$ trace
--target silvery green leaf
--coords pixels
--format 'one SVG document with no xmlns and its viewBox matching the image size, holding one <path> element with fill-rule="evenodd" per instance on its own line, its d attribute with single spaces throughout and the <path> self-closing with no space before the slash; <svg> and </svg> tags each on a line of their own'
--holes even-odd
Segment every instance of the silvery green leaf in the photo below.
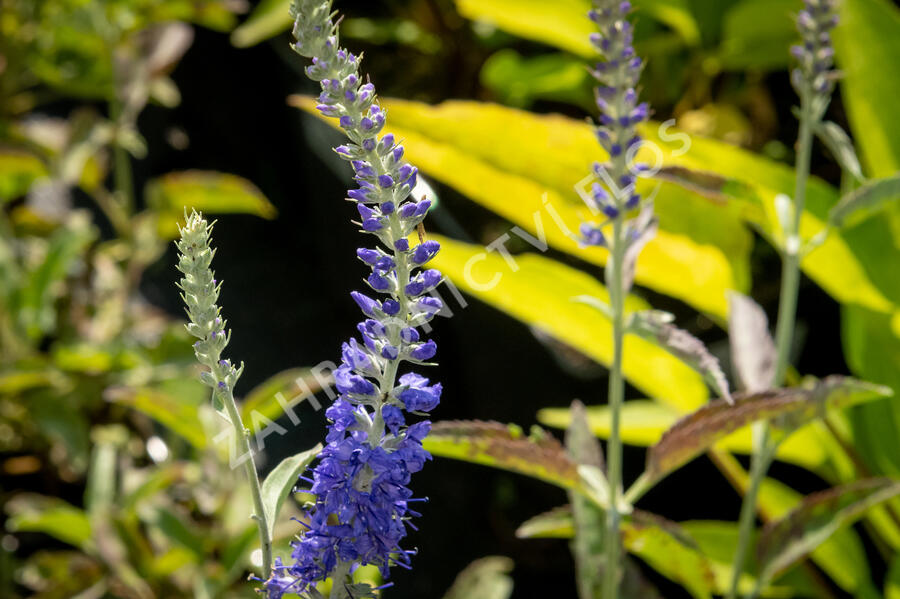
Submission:
<svg viewBox="0 0 900 599">
<path fill-rule="evenodd" d="M 602 470 L 605 469 L 604 460 L 602 449 L 597 439 L 591 431 L 588 421 L 586 408 L 580 400 L 574 400 L 571 405 L 570 412 L 572 420 L 565 437 L 565 446 L 577 464 L 593 466 Z"/>
<path fill-rule="evenodd" d="M 671 314 L 652 310 L 633 313 L 629 324 L 628 331 L 652 342 L 679 358 L 704 376 L 714 391 L 730 403 L 732 399 L 727 379 L 717 358 L 713 356 L 701 341 L 689 333 L 671 324 Z"/>
<path fill-rule="evenodd" d="M 900 174 L 886 178 L 871 180 L 861 187 L 842 198 L 831 210 L 829 214 L 829 222 L 836 227 L 854 226 L 885 207 L 888 203 L 900 199 Z"/>
<path fill-rule="evenodd" d="M 322 449 L 321 445 L 317 445 L 309 450 L 287 457 L 267 475 L 261 487 L 262 501 L 270 536 L 273 534 L 274 527 L 283 502 L 293 489 L 299 476 L 315 458 Z"/>
<path fill-rule="evenodd" d="M 865 180 L 860 163 L 853 144 L 846 132 L 837 124 L 830 121 L 818 123 L 815 129 L 815 133 L 828 148 L 831 153 L 844 170 L 861 182 Z"/>
<path fill-rule="evenodd" d="M 742 389 L 751 393 L 762 391 L 771 387 L 775 374 L 776 348 L 768 329 L 768 319 L 761 307 L 749 297 L 732 290 L 728 295 L 729 303 L 729 333 L 731 349 L 731 360 Z"/>
<path fill-rule="evenodd" d="M 212 407 L 223 419 L 230 423 L 232 422 L 231 418 L 225 406 L 225 400 L 222 395 L 228 391 L 220 391 L 217 387 L 213 387 L 211 398 Z"/>
</svg>

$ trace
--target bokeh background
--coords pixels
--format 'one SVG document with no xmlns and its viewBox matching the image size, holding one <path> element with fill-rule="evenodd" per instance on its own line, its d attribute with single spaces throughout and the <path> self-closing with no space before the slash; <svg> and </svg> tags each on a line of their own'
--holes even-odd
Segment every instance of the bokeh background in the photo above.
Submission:
<svg viewBox="0 0 900 599">
<path fill-rule="evenodd" d="M 177 397 L 193 370 L 188 339 L 175 331 L 183 313 L 176 288 L 175 247 L 161 236 L 138 267 L 113 249 L 138 245 L 98 208 L 96 190 L 87 192 L 76 183 L 51 196 L 49 213 L 36 204 L 35 177 L 25 185 L 4 187 L 4 243 L 23 252 L 45 239 L 80 213 L 88 215 L 94 231 L 49 290 L 53 323 L 25 336 L 27 349 L 5 347 L 0 382 L 3 517 L 6 523 L 0 562 L 0 597 L 68 597 L 93 587 L 97 596 L 251 596 L 240 582 L 244 562 L 237 557 L 226 588 L 199 590 L 179 568 L 185 564 L 213 579 L 221 567 L 169 547 L 166 563 L 134 565 L 142 554 L 166 545 L 147 530 L 159 526 L 215 560 L 252 545 L 252 535 L 240 546 L 210 533 L 242 478 L 206 490 L 199 480 L 216 472 L 214 449 L 199 450 L 179 438 L 127 389 L 152 387 Z M 289 33 L 272 26 L 273 38 L 228 32 L 247 16 L 231 17 L 232 9 L 254 10 L 254 3 L 183 2 L 176 12 L 148 17 L 146 22 L 193 21 L 191 46 L 161 69 L 178 91 L 179 101 L 163 104 L 152 94 L 131 125 L 144 141 L 137 157 L 129 153 L 137 211 L 153 205 L 146 186 L 167 173 L 197 169 L 235 174 L 252 183 L 278 213 L 215 214 L 216 273 L 224 283 L 221 300 L 233 337 L 226 356 L 247 362 L 240 386 L 246 392 L 281 372 L 338 359 L 340 343 L 353 334 L 359 315 L 348 291 L 360 288 L 363 273 L 353 251 L 364 242 L 351 224 L 356 209 L 343 200 L 350 173 L 331 151 L 339 133 L 287 103 L 289 95 L 317 93 L 302 73 L 303 61 L 289 50 Z M 787 49 L 794 37 L 791 17 L 801 3 L 776 0 L 688 0 L 681 2 L 637 2 L 637 47 L 649 59 L 641 89 L 660 122 L 672 118 L 685 131 L 749 149 L 774 161 L 792 164 L 797 131 Z M 467 99 L 581 119 L 594 114 L 584 57 L 478 17 L 477 2 L 441 0 L 353 1 L 338 2 L 345 45 L 365 54 L 364 67 L 381 95 L 434 104 L 450 99 Z M 420 549 L 412 571 L 395 570 L 390 598 L 439 597 L 470 561 L 490 554 L 513 559 L 514 597 L 576 596 L 567 541 L 516 539 L 515 530 L 525 519 L 566 501 L 561 490 L 519 475 L 438 458 L 414 482 L 416 492 L 431 499 L 407 545 Z M 496 420 L 531 427 L 540 408 L 606 402 L 606 371 L 589 358 L 467 294 L 467 306 L 435 324 L 439 364 L 428 373 L 445 386 L 438 418 Z M 87 11 L 83 2 L 12 0 L 0 10 L 0 102 L 3 151 L 38 145 L 21 127 L 25 120 L 52 117 L 74 125 L 76 112 L 96 121 L 111 113 L 105 90 L 90 89 L 92 69 L 72 72 L 70 63 L 84 59 L 73 47 L 53 54 L 45 35 L 70 36 L 56 21 Z M 97 515 L 86 516 L 101 541 L 77 554 L 63 532 L 77 521 L 35 525 L 36 493 L 84 509 L 92 493 L 88 472 L 99 467 L 97 446 L 117 448 L 115 460 L 123 482 L 132 468 L 149 481 L 153 469 L 199 453 L 200 472 L 179 471 L 145 492 L 174 495 L 163 504 L 115 496 L 97 512 L 134 504 L 134 516 L 117 515 L 112 531 L 97 531 Z M 741 498 L 705 457 L 664 481 L 643 500 L 642 507 L 675 520 L 735 520 Z M 794 365 L 804 375 L 850 374 L 842 347 L 840 303 L 806 277 L 802 282 Z M 426 228 L 474 244 L 487 244 L 512 225 L 442 182 L 429 179 L 440 198 Z M 100 255 L 109 248 L 108 260 L 133 275 L 130 297 L 119 306 L 126 324 L 97 343 L 90 342 L 79 319 L 99 318 L 89 292 Z M 299 427 L 282 418 L 289 435 L 269 437 L 261 466 L 263 474 L 285 457 L 321 440 L 325 417 L 305 403 L 298 406 Z M 726 333 L 715 321 L 677 300 L 641 287 L 640 294 L 658 308 L 668 310 L 728 365 Z M 776 251 L 755 232 L 749 292 L 775 320 L 780 268 Z M 803 494 L 827 487 L 825 480 L 805 469 L 778 462 L 772 474 Z M 813 173 L 838 188 L 842 183 L 841 168 L 820 145 L 813 154 Z M 885 576 L 884 553 L 858 528 L 874 582 Z M 602 268 L 551 248 L 545 256 L 600 277 Z M 114 152 L 102 150 L 97 185 L 114 187 Z M 634 478 L 643 469 L 644 449 L 627 447 L 625 477 Z M 689 595 L 648 568 L 645 573 L 667 599 Z M 827 118 L 852 131 L 841 94 L 835 95 Z M 22 382 L 12 374 L 58 371 L 65 381 Z M 156 462 L 146 451 L 149 438 L 162 439 L 169 456 Z M 685 12 L 693 24 L 685 25 L 653 7 L 670 4 Z M 119 534 L 121 552 L 103 550 L 103 536 Z M 5 320 L 14 322 L 22 305 L 7 301 Z M 87 18 L 79 35 L 102 37 Z M 896 6 L 870 0 L 874 4 L 900 21 Z M 59 362 L 60 348 L 75 348 L 69 363 Z M 177 210 L 158 210 L 154 218 L 177 219 Z M 136 0 L 134 14 L 154 14 Z M 853 596 L 831 584 L 834 597 Z M 66 417 L 78 422 L 76 431 L 67 430 Z M 531 249 L 513 240 L 514 253 Z M 129 583 L 131 573 L 149 582 Z M 209 6 L 222 4 L 222 18 Z"/>
</svg>

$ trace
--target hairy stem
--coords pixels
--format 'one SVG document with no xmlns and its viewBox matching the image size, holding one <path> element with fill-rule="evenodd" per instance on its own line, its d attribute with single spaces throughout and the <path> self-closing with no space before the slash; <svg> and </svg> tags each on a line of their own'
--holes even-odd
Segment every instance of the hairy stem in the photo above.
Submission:
<svg viewBox="0 0 900 599">
<path fill-rule="evenodd" d="M 800 222 L 805 203 L 805 197 L 811 159 L 812 133 L 814 126 L 810 102 L 812 89 L 801 95 L 800 131 L 798 141 L 798 154 L 796 164 L 796 183 L 792 215 L 785 232 L 784 246 L 781 251 L 782 257 L 782 277 L 776 331 L 776 367 L 772 387 L 778 387 L 783 384 L 788 367 L 795 325 L 800 276 L 799 265 L 800 240 L 799 236 Z M 754 437 L 750 483 L 742 505 L 739 527 L 739 537 L 732 570 L 732 579 L 727 599 L 736 599 L 739 576 L 743 569 L 755 520 L 760 485 L 767 472 L 775 452 L 766 421 L 757 424 L 758 432 Z"/>
<path fill-rule="evenodd" d="M 250 443 L 250 431 L 244 427 L 231 389 L 229 387 L 220 394 L 235 432 L 235 442 L 240 455 L 250 456 L 243 464 L 250 486 L 254 507 L 253 519 L 256 520 L 259 531 L 260 543 L 262 554 L 262 574 L 266 579 L 271 575 L 272 561 L 272 545 L 267 518 L 263 505 L 260 480 L 252 456 L 252 451 Z M 212 393 L 218 393 L 215 389 Z"/>
<path fill-rule="evenodd" d="M 620 435 L 620 417 L 624 394 L 624 382 L 622 372 L 622 364 L 624 337 L 624 289 L 623 270 L 625 246 L 623 215 L 621 213 L 614 221 L 613 240 L 610 275 L 607 281 L 610 297 L 613 325 L 614 356 L 609 379 L 608 398 L 611 414 L 611 428 L 608 443 L 608 475 L 610 490 L 610 507 L 607 514 L 607 524 L 605 548 L 606 556 L 606 566 L 603 599 L 618 599 L 618 589 L 620 553 L 620 515 L 618 509 L 619 498 L 622 485 L 622 443 Z"/>
<path fill-rule="evenodd" d="M 331 576 L 332 580 L 332 584 L 331 591 L 329 595 L 329 599 L 353 599 L 347 589 L 347 580 L 349 579 L 352 563 L 341 561 L 336 567 Z"/>
</svg>

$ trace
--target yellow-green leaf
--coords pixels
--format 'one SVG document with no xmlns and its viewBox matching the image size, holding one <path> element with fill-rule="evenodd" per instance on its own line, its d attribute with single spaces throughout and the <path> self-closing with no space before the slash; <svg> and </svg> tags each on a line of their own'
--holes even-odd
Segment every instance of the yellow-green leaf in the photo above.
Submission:
<svg viewBox="0 0 900 599">
<path fill-rule="evenodd" d="M 893 560 L 890 566 L 885 585 L 885 599 L 900 599 L 900 555 L 897 555 Z"/>
<path fill-rule="evenodd" d="M 6 527 L 13 532 L 39 532 L 47 534 L 61 541 L 83 549 L 87 546 L 91 538 L 91 526 L 87 514 L 82 510 L 60 499 L 34 495 L 21 494 L 12 499 L 6 507 L 10 517 Z"/>
<path fill-rule="evenodd" d="M 575 464 L 563 447 L 556 439 L 548 435 L 538 439 L 527 436 L 515 425 L 505 425 L 495 422 L 471 421 L 442 421 L 434 424 L 430 433 L 423 442 L 424 448 L 435 455 L 499 468 L 533 477 L 569 490 L 579 490 L 583 488 Z"/>
<path fill-rule="evenodd" d="M 586 58 L 595 58 L 598 51 L 590 44 L 589 35 L 596 31 L 596 26 L 586 17 L 592 5 L 588 0 L 555 0 L 551 2 L 543 0 L 456 0 L 457 9 L 461 15 L 472 20 L 488 23 L 500 29 L 524 38 L 540 42 L 566 50 Z M 700 41 L 699 27 L 685 0 L 634 0 L 638 15 L 646 15 L 668 25 L 678 32 L 685 42 L 692 45 Z"/>
<path fill-rule="evenodd" d="M 262 0 L 254 9 L 248 18 L 231 33 L 231 42 L 234 46 L 242 48 L 253 46 L 290 28 L 292 21 L 289 12 L 291 0 Z"/>
<path fill-rule="evenodd" d="M 624 546 L 628 552 L 642 559 L 661 574 L 682 585 L 695 597 L 708 598 L 715 587 L 715 577 L 709 560 L 700 550 L 690 535 L 677 524 L 649 513 L 638 510 L 625 518 L 621 525 L 621 533 Z M 572 506 L 565 505 L 534 517 L 525 522 L 517 529 L 516 534 L 519 538 L 573 538 L 576 529 Z"/>
<path fill-rule="evenodd" d="M 536 254 L 514 256 L 517 270 L 513 271 L 501 255 L 487 252 L 484 248 L 434 236 L 441 244 L 442 248 L 433 263 L 459 288 L 531 326 L 536 327 L 603 364 L 610 364 L 612 357 L 612 327 L 608 318 L 595 309 L 572 301 L 574 297 L 588 295 L 608 302 L 608 292 L 597 280 L 583 272 Z M 701 405 L 708 399 L 708 390 L 699 374 L 663 349 L 633 335 L 628 335 L 625 340 L 623 372 L 626 378 L 649 396 L 686 412 Z M 631 295 L 626 301 L 626 311 L 630 312 L 647 309 L 646 303 Z"/>
<path fill-rule="evenodd" d="M 26 152 L 3 148 L 0 151 L 0 203 L 14 199 L 27 193 L 32 183 L 37 179 L 47 176 L 48 172 L 46 167 L 40 159 L 32 154 Z"/>
<path fill-rule="evenodd" d="M 589 42 L 589 35 L 596 31 L 596 26 L 586 17 L 591 5 L 588 0 L 556 0 L 549 2 L 542 0 L 456 0 L 457 11 L 465 18 L 488 23 L 515 35 L 564 49 L 586 58 L 596 57 L 597 52 Z"/>
<path fill-rule="evenodd" d="M 177 222 L 182 218 L 185 209 L 192 209 L 211 214 L 239 213 L 256 215 L 268 219 L 274 218 L 278 212 L 257 187 L 245 179 L 235 175 L 210 171 L 191 170 L 170 173 L 149 181 L 144 192 L 149 206 L 159 212 L 159 223 L 160 233 L 168 237 L 177 236 Z"/>
<path fill-rule="evenodd" d="M 716 593 L 725 596 L 730 588 L 732 563 L 738 539 L 738 527 L 736 522 L 716 521 L 689 521 L 678 523 L 697 544 L 701 552 L 708 558 L 716 580 Z M 763 589 L 761 596 L 765 597 L 789 599 L 795 597 L 813 597 L 819 592 L 810 579 L 806 571 L 801 569 L 794 569 L 785 575 L 778 578 L 774 584 Z M 756 582 L 755 577 L 747 572 L 755 572 L 755 559 L 741 576 L 739 584 L 739 596 L 745 596 L 751 592 Z M 756 537 L 754 534 L 750 542 L 751 547 L 756 547 Z"/>
<path fill-rule="evenodd" d="M 125 404 L 147 415 L 181 436 L 197 449 L 204 449 L 207 445 L 207 439 L 198 412 L 199 405 L 192 400 L 182 395 L 169 394 L 159 390 L 150 388 L 131 389 L 127 388 L 115 388 L 107 391 L 106 397 L 111 400 Z"/>
<path fill-rule="evenodd" d="M 322 384 L 329 381 L 330 377 L 324 373 L 316 375 L 308 368 L 294 368 L 277 373 L 254 388 L 245 396 L 240 406 L 242 421 L 254 434 L 265 425 L 266 419 L 274 420 L 322 389 Z"/>
<path fill-rule="evenodd" d="M 453 187 L 472 200 L 506 218 L 538 240 L 593 264 L 605 264 L 608 253 L 604 248 L 582 248 L 575 238 L 581 222 L 592 217 L 576 189 L 590 189 L 592 162 L 605 158 L 588 124 L 554 115 L 541 116 L 492 104 L 472 102 L 446 102 L 437 106 L 392 99 L 381 102 L 389 112 L 390 131 L 402 139 L 408 156 L 423 172 Z M 727 313 L 726 290 L 749 288 L 749 253 L 753 242 L 735 209 L 726 204 L 716 204 L 672 183 L 640 179 L 637 189 L 645 195 L 655 194 L 655 207 L 660 223 L 660 232 L 644 249 L 637 263 L 636 283 L 682 300 L 723 320 Z M 295 95 L 292 104 L 315 113 L 313 99 Z M 641 158 L 655 163 L 655 154 Z"/>
<path fill-rule="evenodd" d="M 698 549 L 695 542 L 676 524 L 654 515 L 636 510 L 627 520 L 627 524 L 622 529 L 623 544 L 629 552 L 640 558 L 666 577 L 680 584 L 694 597 L 701 599 L 711 599 L 715 584 L 715 579 L 709 561 Z"/>
<path fill-rule="evenodd" d="M 847 109 L 847 115 L 861 150 L 861 157 L 870 175 L 880 177 L 888 176 L 900 169 L 900 123 L 895 117 L 897 96 L 900 92 L 900 10 L 888 0 L 842 0 L 838 5 L 840 24 L 833 32 L 836 60 L 844 79 L 840 87 Z"/>
</svg>

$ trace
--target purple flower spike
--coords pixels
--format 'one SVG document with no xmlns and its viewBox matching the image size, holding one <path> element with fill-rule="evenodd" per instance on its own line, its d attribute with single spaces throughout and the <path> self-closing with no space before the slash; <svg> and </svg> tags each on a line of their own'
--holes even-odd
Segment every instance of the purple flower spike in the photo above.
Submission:
<svg viewBox="0 0 900 599">
<path fill-rule="evenodd" d="M 804 44 L 791 47 L 791 52 L 798 62 L 798 66 L 792 73 L 792 82 L 800 97 L 811 94 L 826 96 L 832 92 L 837 75 L 833 67 L 834 52 L 829 31 L 837 25 L 838 19 L 836 12 L 835 0 L 804 0 L 804 9 L 798 14 L 796 23 Z"/>
<path fill-rule="evenodd" d="M 374 233 L 383 248 L 357 250 L 357 257 L 372 269 L 366 280 L 375 293 L 384 295 L 379 301 L 356 291 L 350 294 L 367 318 L 358 325 L 361 343 L 354 339 L 342 345 L 342 364 L 333 374 L 340 396 L 326 412 L 329 423 L 326 442 L 311 475 L 311 491 L 316 501 L 306 514 L 306 530 L 293 545 L 291 565 L 279 561 L 266 584 L 270 599 L 289 593 L 305 595 L 319 582 L 333 575 L 336 568 L 352 572 L 359 564 L 375 564 L 387 578 L 391 564 L 409 567 L 411 553 L 400 548 L 411 517 L 419 515 L 407 507 L 413 495 L 408 486 L 411 474 L 421 469 L 430 457 L 421 444 L 430 429 L 429 421 L 407 422 L 402 409 L 418 413 L 430 411 L 439 404 L 442 388 L 411 372 L 395 379 L 401 362 L 419 363 L 431 360 L 437 354 L 435 341 L 422 342 L 416 327 L 428 322 L 442 307 L 440 300 L 425 294 L 441 282 L 441 274 L 435 269 L 419 270 L 439 251 L 439 244 L 429 240 L 411 249 L 407 238 L 426 215 L 432 202 L 409 197 L 418 175 L 415 167 L 403 162 L 404 150 L 390 133 L 378 137 L 385 124 L 385 113 L 378 104 L 374 86 L 360 77 L 358 57 L 337 46 L 338 34 L 328 0 L 293 0 L 295 52 L 312 59 L 306 75 L 321 83 L 320 105 L 327 108 L 326 115 L 335 116 L 353 143 L 340 146 L 334 151 L 351 162 L 359 187 L 346 195 L 356 202 L 364 232 Z"/>
</svg>

